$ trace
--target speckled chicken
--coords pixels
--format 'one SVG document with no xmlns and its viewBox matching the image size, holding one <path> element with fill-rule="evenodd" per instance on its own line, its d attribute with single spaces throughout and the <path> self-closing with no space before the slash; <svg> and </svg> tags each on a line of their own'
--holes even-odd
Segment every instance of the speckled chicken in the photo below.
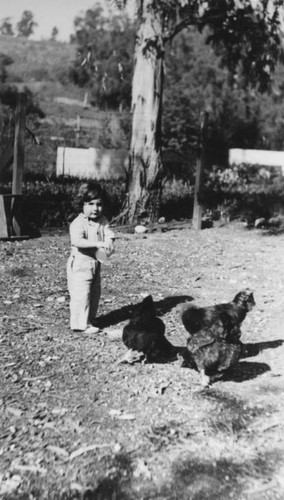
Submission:
<svg viewBox="0 0 284 500">
<path fill-rule="evenodd" d="M 221 312 L 218 319 L 211 325 L 200 330 L 197 335 L 193 335 L 187 342 L 187 348 L 191 358 L 194 362 L 201 376 L 201 383 L 203 387 L 207 387 L 212 382 L 220 378 L 239 360 L 241 353 L 241 343 L 237 338 L 233 338 L 231 334 L 234 328 L 231 318 L 227 312 Z"/>
<path fill-rule="evenodd" d="M 146 357 L 146 361 L 163 361 L 172 358 L 176 355 L 176 348 L 165 338 L 165 326 L 162 320 L 158 317 L 157 317 L 152 296 L 150 295 L 134 308 L 131 318 L 128 324 L 124 327 L 122 337 L 125 346 L 132 351 L 143 353 Z"/>
<path fill-rule="evenodd" d="M 209 328 L 211 326 L 216 324 L 216 323 L 224 312 L 229 316 L 231 327 L 230 329 L 227 325 L 226 336 L 228 340 L 231 335 L 232 340 L 239 339 L 241 335 L 240 326 L 249 311 L 255 306 L 255 302 L 253 294 L 250 290 L 246 289 L 238 293 L 231 302 L 205 307 L 200 307 L 191 303 L 183 304 L 180 311 L 183 324 L 190 335 L 194 335 Z M 220 333 L 221 337 L 225 334 L 223 329 Z"/>
</svg>

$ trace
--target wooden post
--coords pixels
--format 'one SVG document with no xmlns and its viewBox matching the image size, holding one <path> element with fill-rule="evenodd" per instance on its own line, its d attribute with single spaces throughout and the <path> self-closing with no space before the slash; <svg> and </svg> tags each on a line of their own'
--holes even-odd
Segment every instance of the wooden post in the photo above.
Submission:
<svg viewBox="0 0 284 500">
<path fill-rule="evenodd" d="M 88 92 L 85 92 L 84 99 L 83 107 L 85 108 L 85 109 L 89 107 L 88 104 Z"/>
<path fill-rule="evenodd" d="M 77 125 L 75 130 L 75 134 L 76 138 L 75 147 L 77 148 L 79 147 L 80 133 L 80 115 L 77 115 Z"/>
<path fill-rule="evenodd" d="M 22 190 L 25 156 L 25 137 L 26 115 L 27 97 L 25 93 L 19 93 L 18 96 L 15 118 L 15 127 L 14 150 L 13 170 L 12 191 L 12 195 L 22 195 Z M 11 225 L 16 236 L 21 236 L 21 228 L 18 216 L 21 212 L 20 208 L 21 200 L 19 196 L 11 197 L 11 214 L 12 218 Z"/>
<path fill-rule="evenodd" d="M 17 105 L 16 109 L 15 122 L 14 154 L 13 171 L 12 194 L 22 194 L 22 187 L 24 166 L 25 156 L 25 135 L 26 113 L 27 97 L 25 93 L 19 93 Z"/>
<path fill-rule="evenodd" d="M 205 110 L 201 119 L 200 132 L 200 148 L 198 153 L 196 169 L 195 185 L 194 198 L 193 221 L 192 222 L 194 229 L 200 230 L 202 222 L 202 211 L 203 207 L 199 202 L 199 193 L 202 183 L 202 179 L 205 166 L 205 153 L 206 143 L 205 145 L 206 137 L 206 132 L 208 123 L 209 111 Z"/>
</svg>

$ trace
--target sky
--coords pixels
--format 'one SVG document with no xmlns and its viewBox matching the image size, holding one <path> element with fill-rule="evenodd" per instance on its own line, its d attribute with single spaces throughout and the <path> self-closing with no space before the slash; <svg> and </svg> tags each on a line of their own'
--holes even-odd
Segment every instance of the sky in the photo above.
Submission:
<svg viewBox="0 0 284 500">
<path fill-rule="evenodd" d="M 34 28 L 34 35 L 30 38 L 37 40 L 44 38 L 50 38 L 53 27 L 56 26 L 59 32 L 56 40 L 65 41 L 69 41 L 70 34 L 74 33 L 73 22 L 76 16 L 83 14 L 88 9 L 93 7 L 98 2 L 95 0 L 1 0 L 0 13 L 0 21 L 4 18 L 9 17 L 14 29 L 21 17 L 24 10 L 28 10 L 32 12 L 34 17 L 34 21 L 38 23 L 38 27 Z"/>
</svg>

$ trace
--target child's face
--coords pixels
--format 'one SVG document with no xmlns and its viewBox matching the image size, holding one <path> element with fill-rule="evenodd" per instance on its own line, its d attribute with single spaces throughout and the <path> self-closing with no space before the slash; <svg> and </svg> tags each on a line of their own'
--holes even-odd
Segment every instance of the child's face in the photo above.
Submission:
<svg viewBox="0 0 284 500">
<path fill-rule="evenodd" d="M 97 199 L 93 199 L 88 202 L 85 202 L 83 206 L 83 212 L 85 216 L 94 221 L 98 221 L 102 214 L 103 208 L 102 200 L 99 198 Z"/>
</svg>

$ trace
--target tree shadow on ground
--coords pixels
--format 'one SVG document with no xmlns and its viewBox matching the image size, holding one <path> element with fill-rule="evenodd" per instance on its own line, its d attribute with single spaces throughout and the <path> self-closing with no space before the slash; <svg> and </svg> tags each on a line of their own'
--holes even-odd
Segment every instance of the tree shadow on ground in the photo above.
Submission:
<svg viewBox="0 0 284 500">
<path fill-rule="evenodd" d="M 103 477 L 99 480 L 96 488 L 92 489 L 90 488 L 85 491 L 83 495 L 83 500 L 130 500 L 135 497 L 129 496 L 129 489 L 133 472 L 133 466 L 131 458 L 125 454 L 122 453 L 117 455 L 114 459 L 112 458 L 107 459 L 106 468 L 113 468 L 113 473 L 111 476 Z"/>
<path fill-rule="evenodd" d="M 120 308 L 109 312 L 109 313 L 97 317 L 96 324 L 101 329 L 117 324 L 124 321 L 129 320 L 133 310 L 136 304 L 131 304 L 123 306 Z M 193 298 L 187 295 L 180 295 L 178 296 L 170 296 L 156 302 L 155 304 L 157 315 L 161 315 L 165 314 L 170 311 L 180 303 L 188 302 L 193 300 Z"/>
<path fill-rule="evenodd" d="M 202 500 L 226 500 L 229 498 L 239 498 L 246 492 L 247 486 L 248 471 L 251 478 L 259 479 L 260 474 L 263 479 L 269 480 L 275 465 L 275 459 L 270 452 L 265 455 L 259 455 L 250 460 L 246 460 L 239 462 L 234 459 L 230 459 L 222 458 L 213 462 L 206 458 L 189 456 L 175 461 L 172 465 L 172 480 L 171 485 L 165 488 L 160 498 L 175 500 L 186 500 L 190 498 L 194 498 Z"/>
<path fill-rule="evenodd" d="M 266 349 L 274 349 L 279 347 L 283 345 L 284 344 L 284 340 L 278 339 L 277 340 L 267 341 L 266 342 L 252 343 L 243 344 L 242 346 L 242 350 L 241 359 L 257 356 L 259 353 Z"/>
<path fill-rule="evenodd" d="M 240 498 L 247 490 L 247 483 L 248 475 L 256 480 L 262 479 L 268 486 L 268 490 L 278 488 L 276 483 L 271 481 L 269 489 L 269 482 L 280 454 L 269 452 L 265 454 L 257 455 L 252 459 L 239 461 L 233 458 L 221 458 L 213 461 L 208 458 L 199 456 L 193 456 L 189 454 L 179 457 L 171 463 L 167 478 L 159 485 L 151 479 L 133 477 L 133 463 L 129 460 L 128 467 L 116 467 L 116 473 L 112 478 L 108 477 L 102 478 L 95 489 L 89 489 L 81 496 L 82 500 L 137 500 L 141 498 L 150 499 L 156 498 L 166 500 L 186 500 L 193 498 L 204 500 L 226 500 L 230 498 Z"/>
</svg>

